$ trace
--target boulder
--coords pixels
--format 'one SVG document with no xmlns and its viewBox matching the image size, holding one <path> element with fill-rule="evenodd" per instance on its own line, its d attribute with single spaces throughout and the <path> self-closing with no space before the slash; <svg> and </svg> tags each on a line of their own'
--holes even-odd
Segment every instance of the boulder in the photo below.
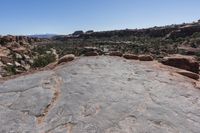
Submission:
<svg viewBox="0 0 200 133">
<path fill-rule="evenodd" d="M 111 56 L 117 56 L 122 57 L 123 55 L 121 52 L 117 51 L 112 51 L 108 54 Z"/>
<path fill-rule="evenodd" d="M 27 64 L 24 66 L 23 67 L 26 71 L 30 70 L 31 66 L 28 64 Z"/>
<path fill-rule="evenodd" d="M 58 60 L 58 64 L 60 64 L 64 62 L 69 62 L 75 59 L 75 55 L 71 54 L 67 54 L 69 55 L 66 55 L 62 57 Z"/>
<path fill-rule="evenodd" d="M 126 59 L 137 60 L 140 58 L 136 55 L 132 54 L 125 54 L 122 56 Z"/>
<path fill-rule="evenodd" d="M 14 66 L 14 64 L 10 63 L 5 64 L 8 66 Z"/>
<path fill-rule="evenodd" d="M 15 53 L 15 58 L 18 59 L 22 59 L 23 58 L 22 55 L 21 55 L 17 53 Z"/>
<path fill-rule="evenodd" d="M 141 55 L 138 57 L 140 61 L 153 61 L 153 57 L 150 55 Z"/>
<path fill-rule="evenodd" d="M 199 64 L 198 62 L 194 57 L 190 56 L 176 55 L 174 55 L 170 57 L 165 57 L 161 62 L 165 65 L 167 65 L 182 69 L 196 73 L 199 73 Z"/>
<path fill-rule="evenodd" d="M 31 59 L 30 56 L 29 56 L 25 54 L 23 56 L 27 61 Z"/>
<path fill-rule="evenodd" d="M 195 73 L 188 71 L 183 71 L 185 70 L 181 71 L 177 71 L 177 73 L 190 78 L 197 80 L 199 79 L 199 75 Z"/>
<path fill-rule="evenodd" d="M 16 61 L 14 63 L 16 67 L 20 67 L 22 65 Z"/>
</svg>

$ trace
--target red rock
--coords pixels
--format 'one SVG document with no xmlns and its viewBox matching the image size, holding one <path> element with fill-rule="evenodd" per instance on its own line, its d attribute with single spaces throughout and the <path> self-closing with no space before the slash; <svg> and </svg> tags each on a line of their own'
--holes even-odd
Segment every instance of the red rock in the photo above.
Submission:
<svg viewBox="0 0 200 133">
<path fill-rule="evenodd" d="M 180 71 L 176 72 L 184 76 L 197 80 L 199 79 L 199 75 L 195 73 L 187 71 Z"/>
<path fill-rule="evenodd" d="M 10 50 L 5 47 L 0 47 L 0 56 L 8 56 L 10 54 Z"/>
<path fill-rule="evenodd" d="M 190 56 L 174 55 L 172 56 L 174 57 L 165 57 L 162 62 L 165 65 L 167 65 L 182 69 L 196 73 L 199 73 L 199 64 L 198 62 L 194 57 Z"/>
<path fill-rule="evenodd" d="M 137 60 L 140 58 L 136 55 L 132 54 L 125 54 L 122 56 L 126 59 Z"/>
<path fill-rule="evenodd" d="M 7 56 L 0 56 L 0 60 L 5 64 L 14 62 L 13 61 L 13 59 Z"/>
<path fill-rule="evenodd" d="M 153 57 L 149 55 L 140 55 L 139 58 L 140 61 L 153 61 Z"/>
<path fill-rule="evenodd" d="M 113 51 L 108 54 L 111 56 L 117 56 L 122 57 L 123 55 L 121 52 L 117 51 Z"/>
</svg>

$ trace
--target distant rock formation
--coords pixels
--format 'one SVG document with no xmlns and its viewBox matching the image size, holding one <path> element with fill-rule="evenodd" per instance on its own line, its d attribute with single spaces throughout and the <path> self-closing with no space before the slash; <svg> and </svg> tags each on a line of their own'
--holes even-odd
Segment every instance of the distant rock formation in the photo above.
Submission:
<svg viewBox="0 0 200 133">
<path fill-rule="evenodd" d="M 80 30 L 81 31 L 76 31 L 71 35 L 78 37 L 83 34 L 84 34 L 84 32 Z"/>
</svg>

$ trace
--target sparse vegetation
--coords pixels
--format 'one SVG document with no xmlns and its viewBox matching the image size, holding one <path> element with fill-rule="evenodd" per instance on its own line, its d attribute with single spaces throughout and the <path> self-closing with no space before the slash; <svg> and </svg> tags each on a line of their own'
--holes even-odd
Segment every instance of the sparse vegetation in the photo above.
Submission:
<svg viewBox="0 0 200 133">
<path fill-rule="evenodd" d="M 55 61 L 56 60 L 55 55 L 51 54 L 50 52 L 49 54 L 39 55 L 36 59 L 35 57 L 34 62 L 32 66 L 32 67 L 36 68 L 37 67 L 44 67 L 49 64 Z"/>
<path fill-rule="evenodd" d="M 27 71 L 30 69 L 26 65 L 31 66 L 31 68 L 43 67 L 54 61 L 60 57 L 69 54 L 73 54 L 77 56 L 83 55 L 83 49 L 86 47 L 94 47 L 101 51 L 104 53 L 111 51 L 118 51 L 122 53 L 143 54 L 151 54 L 154 58 L 159 60 L 164 57 L 170 54 L 191 54 L 195 57 L 200 58 L 200 23 L 190 23 L 192 24 L 177 25 L 173 25 L 161 27 L 157 27 L 146 29 L 142 29 L 128 30 L 130 29 L 111 31 L 85 33 L 79 30 L 77 33 L 67 36 L 56 36 L 51 39 L 43 39 L 22 37 L 8 36 L 0 38 L 0 42 L 2 47 L 7 47 L 7 44 L 14 42 L 19 39 L 18 49 L 22 48 L 26 46 L 28 53 L 21 53 L 16 56 L 15 52 L 11 49 L 15 49 L 15 46 L 7 48 L 7 51 L 11 50 L 11 54 L 8 54 L 9 58 L 12 58 L 12 63 L 17 62 L 18 66 L 19 65 Z M 16 74 L 16 70 L 12 67 L 8 67 L 7 71 L 12 74 Z M 193 51 L 185 51 L 184 47 L 191 49 Z M 184 30 L 180 30 L 182 26 L 187 28 Z M 52 48 L 56 54 L 56 58 L 53 53 Z M 21 44 L 21 42 L 25 42 L 25 44 Z M 193 25 L 194 27 L 187 27 Z M 182 48 L 183 46 L 183 50 L 178 48 Z"/>
</svg>

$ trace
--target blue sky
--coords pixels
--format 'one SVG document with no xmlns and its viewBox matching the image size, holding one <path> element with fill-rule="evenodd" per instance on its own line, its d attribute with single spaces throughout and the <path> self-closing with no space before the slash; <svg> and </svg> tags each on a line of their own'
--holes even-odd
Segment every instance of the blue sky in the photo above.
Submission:
<svg viewBox="0 0 200 133">
<path fill-rule="evenodd" d="M 91 30 L 100 31 L 105 30 L 124 29 L 129 28 L 129 29 L 150 27 L 155 26 L 159 26 L 169 24 L 179 23 L 186 22 L 191 22 L 200 19 L 200 0 L 0 0 L 0 34 L 12 34 L 16 35 L 35 34 L 53 33 L 60 34 L 67 34 L 71 33 L 76 30 Z"/>
</svg>

